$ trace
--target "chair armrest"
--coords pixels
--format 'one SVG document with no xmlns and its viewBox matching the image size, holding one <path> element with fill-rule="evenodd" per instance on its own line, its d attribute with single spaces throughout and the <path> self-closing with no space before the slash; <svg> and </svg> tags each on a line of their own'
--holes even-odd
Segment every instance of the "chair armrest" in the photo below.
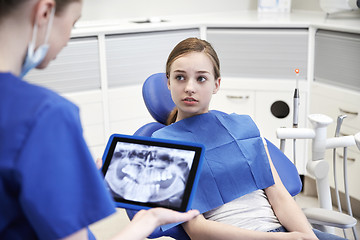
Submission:
<svg viewBox="0 0 360 240">
<path fill-rule="evenodd" d="M 357 221 L 355 218 L 347 214 L 331 210 L 320 208 L 304 208 L 302 209 L 305 215 L 311 224 L 315 224 L 319 225 L 336 227 L 339 228 L 343 229 L 350 228 L 356 225 Z"/>
</svg>

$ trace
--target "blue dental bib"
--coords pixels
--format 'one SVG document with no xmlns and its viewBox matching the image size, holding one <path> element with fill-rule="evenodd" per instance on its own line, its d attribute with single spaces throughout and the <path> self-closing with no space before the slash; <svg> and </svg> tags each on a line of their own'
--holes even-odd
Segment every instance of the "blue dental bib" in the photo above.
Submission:
<svg viewBox="0 0 360 240">
<path fill-rule="evenodd" d="M 227 114 L 216 111 L 212 111 L 207 113 L 199 115 L 179 121 L 154 132 L 153 137 L 201 143 L 205 146 L 204 164 L 202 170 L 196 194 L 193 201 L 192 208 L 197 209 L 202 213 L 208 211 L 249 193 L 259 189 L 264 189 L 274 184 L 269 162 L 260 133 L 256 125 L 248 115 Z"/>
</svg>

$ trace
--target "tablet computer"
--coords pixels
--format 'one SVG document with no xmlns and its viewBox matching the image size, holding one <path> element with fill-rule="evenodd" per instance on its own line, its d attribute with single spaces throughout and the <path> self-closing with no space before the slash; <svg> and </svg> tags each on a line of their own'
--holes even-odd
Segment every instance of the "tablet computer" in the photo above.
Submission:
<svg viewBox="0 0 360 240">
<path fill-rule="evenodd" d="M 148 209 L 154 207 L 162 207 L 171 209 L 182 212 L 188 211 L 191 207 L 191 203 L 195 193 L 200 174 L 203 158 L 204 147 L 201 144 L 153 138 L 115 134 L 110 137 L 105 150 L 103 158 L 104 163 L 102 169 L 106 185 L 112 196 L 117 207 L 139 210 L 140 209 Z"/>
</svg>

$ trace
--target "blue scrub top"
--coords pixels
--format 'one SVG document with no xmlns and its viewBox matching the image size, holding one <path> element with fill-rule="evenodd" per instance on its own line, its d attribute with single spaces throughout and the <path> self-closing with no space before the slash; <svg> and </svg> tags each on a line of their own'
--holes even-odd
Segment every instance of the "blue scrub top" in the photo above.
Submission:
<svg viewBox="0 0 360 240">
<path fill-rule="evenodd" d="M 29 84 L 9 73 L 0 73 L 0 239 L 56 239 L 65 237 L 115 212 L 113 202 L 107 190 L 105 189 L 103 179 L 96 167 L 84 139 L 77 106 L 73 104 L 50 90 Z"/>
</svg>

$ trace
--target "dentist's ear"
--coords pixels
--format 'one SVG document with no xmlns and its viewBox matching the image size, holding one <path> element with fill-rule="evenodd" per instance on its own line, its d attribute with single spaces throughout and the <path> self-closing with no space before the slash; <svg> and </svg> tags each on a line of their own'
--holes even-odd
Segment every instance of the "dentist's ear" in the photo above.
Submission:
<svg viewBox="0 0 360 240">
<path fill-rule="evenodd" d="M 36 21 L 39 26 L 39 27 L 45 25 L 43 26 L 47 26 L 49 21 L 52 9 L 55 8 L 56 4 L 54 0 L 40 0 L 36 6 L 36 10 L 35 15 Z"/>
<path fill-rule="evenodd" d="M 220 87 L 221 79 L 222 78 L 219 78 L 215 80 L 215 87 L 213 91 L 213 94 L 216 94 L 218 91 Z"/>
</svg>

